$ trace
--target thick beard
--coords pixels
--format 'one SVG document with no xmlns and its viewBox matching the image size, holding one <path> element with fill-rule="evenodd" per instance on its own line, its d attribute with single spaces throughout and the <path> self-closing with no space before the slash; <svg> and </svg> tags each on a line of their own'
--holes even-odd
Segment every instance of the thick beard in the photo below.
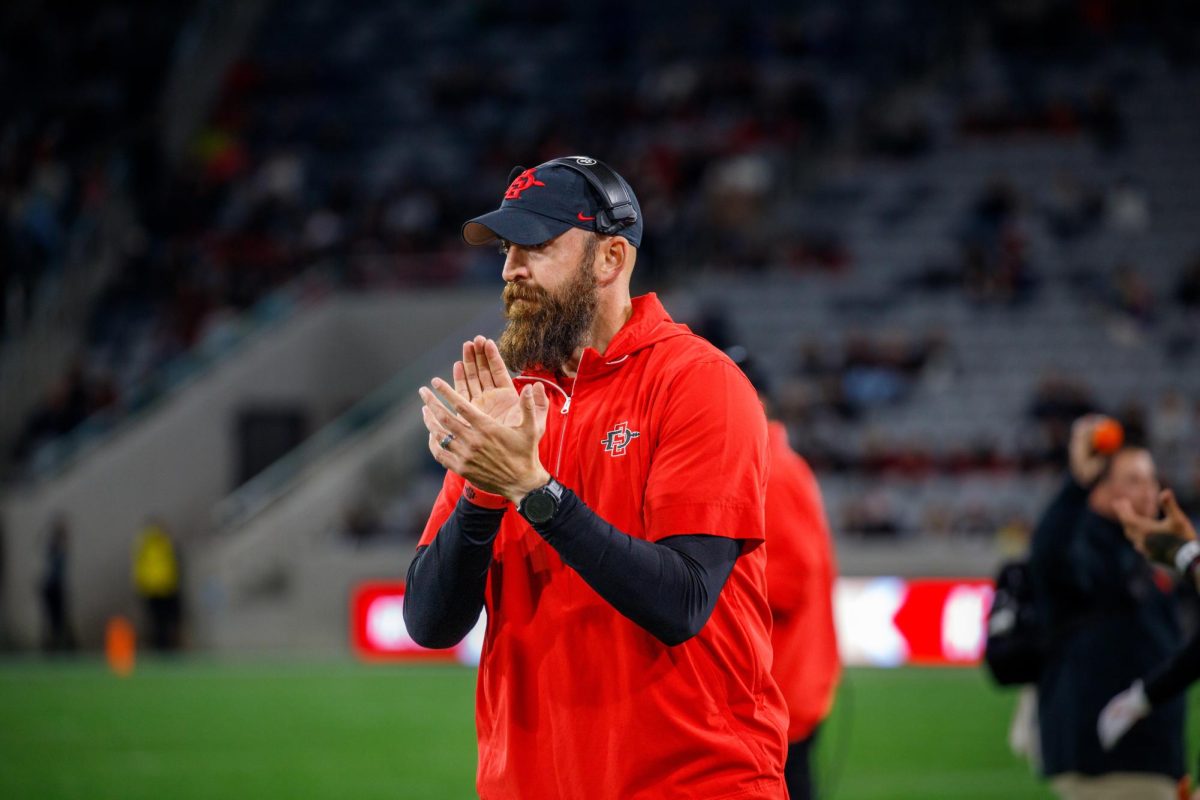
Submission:
<svg viewBox="0 0 1200 800">
<path fill-rule="evenodd" d="M 509 321 L 498 342 L 498 347 L 506 365 L 518 371 L 533 367 L 555 370 L 568 363 L 578 347 L 582 345 L 596 317 L 598 306 L 597 280 L 592 266 L 597 243 L 593 239 L 585 247 L 585 252 L 570 282 L 554 296 L 540 286 L 511 283 L 506 285 L 503 296 L 506 317 Z M 536 303 L 518 302 L 533 299 Z"/>
</svg>

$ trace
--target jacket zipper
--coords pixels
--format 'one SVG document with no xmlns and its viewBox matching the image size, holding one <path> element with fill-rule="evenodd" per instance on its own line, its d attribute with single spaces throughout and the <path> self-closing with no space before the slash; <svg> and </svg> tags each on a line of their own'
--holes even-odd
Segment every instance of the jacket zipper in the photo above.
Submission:
<svg viewBox="0 0 1200 800">
<path fill-rule="evenodd" d="M 572 389 L 560 411 L 564 418 L 562 430 L 560 437 L 554 472 L 556 478 L 561 476 L 561 468 L 564 445 L 566 440 L 569 427 L 569 412 L 579 377 L 582 372 L 583 362 L 586 357 L 586 350 L 581 356 L 577 371 L 572 383 Z"/>
</svg>

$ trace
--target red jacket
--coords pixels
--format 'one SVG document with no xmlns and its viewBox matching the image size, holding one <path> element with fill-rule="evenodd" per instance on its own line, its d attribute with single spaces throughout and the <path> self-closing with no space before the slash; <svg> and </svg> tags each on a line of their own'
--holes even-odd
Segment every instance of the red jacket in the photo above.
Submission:
<svg viewBox="0 0 1200 800">
<path fill-rule="evenodd" d="M 789 711 L 788 741 L 795 742 L 808 737 L 831 708 L 841 669 L 834 621 L 832 599 L 836 567 L 819 486 L 808 464 L 788 446 L 786 427 L 774 421 L 770 425 L 771 468 L 766 497 L 768 598 L 774 622 L 772 637 L 774 652 L 773 674 L 785 696 Z"/>
<path fill-rule="evenodd" d="M 703 533 L 743 539 L 746 544 L 709 620 L 695 638 L 670 648 L 604 602 L 511 507 L 504 516 L 495 545 L 484 598 L 488 619 L 479 672 L 476 709 L 479 756 L 477 787 L 483 800 L 669 800 L 673 798 L 783 800 L 786 714 L 782 697 L 770 674 L 770 613 L 766 600 L 763 500 L 767 471 L 766 423 L 754 391 L 736 366 L 708 343 L 672 321 L 653 294 L 633 300 L 633 314 L 602 355 L 590 347 L 584 353 L 574 380 L 537 372 L 519 378 L 546 382 L 551 406 L 540 449 L 543 465 L 604 519 L 628 535 L 654 541 L 673 535 Z M 462 490 L 462 479 L 449 473 L 421 541 L 428 545 L 452 510 Z"/>
</svg>

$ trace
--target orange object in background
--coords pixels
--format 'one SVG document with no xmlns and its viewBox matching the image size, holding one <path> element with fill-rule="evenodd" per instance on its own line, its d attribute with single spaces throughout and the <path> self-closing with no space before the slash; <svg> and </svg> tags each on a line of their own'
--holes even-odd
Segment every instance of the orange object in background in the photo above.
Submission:
<svg viewBox="0 0 1200 800">
<path fill-rule="evenodd" d="M 113 672 L 122 677 L 127 677 L 132 673 L 135 665 L 136 651 L 136 636 L 133 626 L 126 618 L 117 616 L 110 619 L 106 628 L 106 655 L 108 663 Z"/>
<path fill-rule="evenodd" d="M 1102 455 L 1111 455 L 1121 448 L 1124 441 L 1124 430 L 1120 423 L 1111 418 L 1103 418 L 1095 427 L 1092 432 L 1092 447 L 1095 452 Z"/>
</svg>

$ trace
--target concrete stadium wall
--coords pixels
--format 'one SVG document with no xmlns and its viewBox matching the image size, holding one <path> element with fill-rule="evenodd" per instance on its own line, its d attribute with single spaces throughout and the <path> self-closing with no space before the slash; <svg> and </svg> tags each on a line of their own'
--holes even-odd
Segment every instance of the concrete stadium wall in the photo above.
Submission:
<svg viewBox="0 0 1200 800">
<path fill-rule="evenodd" d="M 137 615 L 130 577 L 132 539 L 150 515 L 162 517 L 178 540 L 185 561 L 211 534 L 213 505 L 236 487 L 236 416 L 243 409 L 281 404 L 304 409 L 318 426 L 474 318 L 497 305 L 495 292 L 465 293 L 460 290 L 380 295 L 341 295 L 262 333 L 224 361 L 72 464 L 64 473 L 33 485 L 11 489 L 2 500 L 0 623 L 7 629 L 4 637 L 17 647 L 35 646 L 40 630 L 37 587 L 43 571 L 47 524 L 56 513 L 67 516 L 72 534 L 68 569 L 69 613 L 83 645 L 98 645 L 105 620 L 114 614 Z"/>
<path fill-rule="evenodd" d="M 199 553 L 190 570 L 193 612 L 190 619 L 194 647 L 218 650 L 338 650 L 347 647 L 349 602 L 352 586 L 367 579 L 402 579 L 414 550 L 411 545 L 380 542 L 358 549 L 336 534 L 345 506 L 374 469 L 412 471 L 429 458 L 418 398 L 398 406 L 389 416 L 310 467 L 292 490 L 237 529 L 225 532 Z"/>
</svg>

